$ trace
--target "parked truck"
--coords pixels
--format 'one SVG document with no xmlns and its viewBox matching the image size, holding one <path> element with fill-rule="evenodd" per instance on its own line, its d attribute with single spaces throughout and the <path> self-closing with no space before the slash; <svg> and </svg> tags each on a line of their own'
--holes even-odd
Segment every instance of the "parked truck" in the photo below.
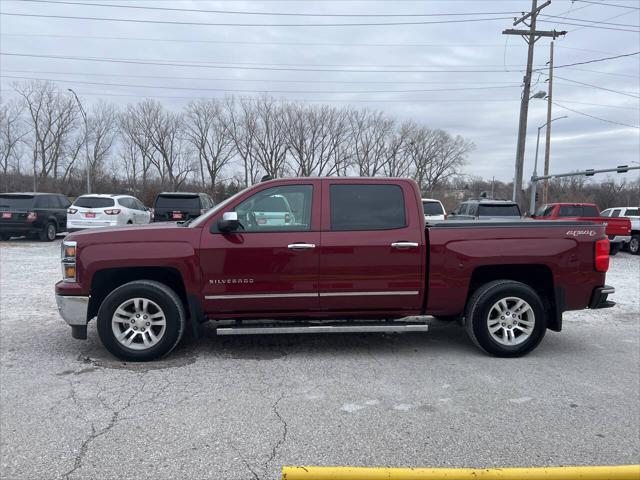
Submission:
<svg viewBox="0 0 640 480">
<path fill-rule="evenodd" d="M 516 357 L 530 352 L 539 344 L 548 329 L 560 332 L 564 311 L 613 306 L 608 297 L 615 289 L 604 284 L 609 262 L 609 243 L 602 224 L 568 221 L 444 221 L 425 224 L 419 188 L 414 181 L 402 179 L 328 178 L 278 179 L 257 184 L 227 199 L 197 219 L 184 222 L 73 233 L 62 242 L 62 279 L 55 287 L 58 307 L 74 338 L 86 339 L 88 322 L 96 318 L 98 335 L 106 348 L 119 358 L 144 362 L 168 354 L 180 341 L 187 329 L 197 335 L 201 322 L 212 321 L 218 335 L 329 332 L 425 331 L 432 316 L 458 319 L 474 343 L 487 353 L 501 357 Z M 253 208 L 269 198 L 286 198 L 293 214 L 289 223 L 260 223 Z"/>
<path fill-rule="evenodd" d="M 631 221 L 627 218 L 612 218 L 601 216 L 597 205 L 590 203 L 553 203 L 544 205 L 539 209 L 534 218 L 541 220 L 547 220 L 578 221 L 603 224 L 605 227 L 605 232 L 610 242 L 610 255 L 615 255 L 622 249 L 625 244 L 630 242 L 631 238 Z"/>
</svg>

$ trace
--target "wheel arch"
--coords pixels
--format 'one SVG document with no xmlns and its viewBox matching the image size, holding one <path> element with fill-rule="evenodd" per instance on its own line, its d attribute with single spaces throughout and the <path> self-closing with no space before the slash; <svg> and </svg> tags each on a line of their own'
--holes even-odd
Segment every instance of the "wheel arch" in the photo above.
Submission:
<svg viewBox="0 0 640 480">
<path fill-rule="evenodd" d="M 547 317 L 547 325 L 550 330 L 560 331 L 562 327 L 562 313 L 564 309 L 564 289 L 555 285 L 552 271 L 547 265 L 539 264 L 507 264 L 503 265 L 478 266 L 472 273 L 466 298 L 467 303 L 476 290 L 486 283 L 497 280 L 513 280 L 527 285 L 536 291 L 543 303 Z"/>
<path fill-rule="evenodd" d="M 88 314 L 87 318 L 91 319 L 97 315 L 99 307 L 110 292 L 119 287 L 132 281 L 139 280 L 153 280 L 161 283 L 167 286 L 176 292 L 182 303 L 188 318 L 190 315 L 190 309 L 184 281 L 181 274 L 177 269 L 170 267 L 118 267 L 98 270 L 93 275 L 91 282 L 91 294 L 88 309 Z"/>
</svg>

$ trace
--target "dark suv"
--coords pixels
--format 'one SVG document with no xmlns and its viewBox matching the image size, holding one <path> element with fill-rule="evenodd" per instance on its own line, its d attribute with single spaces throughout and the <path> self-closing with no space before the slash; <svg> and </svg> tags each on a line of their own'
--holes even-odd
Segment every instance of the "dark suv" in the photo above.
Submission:
<svg viewBox="0 0 640 480">
<path fill-rule="evenodd" d="M 154 217 L 153 221 L 157 222 L 170 221 L 183 221 L 198 217 L 206 211 L 214 206 L 214 202 L 208 194 L 204 193 L 176 192 L 165 192 L 158 194 L 154 202 Z"/>
<path fill-rule="evenodd" d="M 42 241 L 54 241 L 57 233 L 66 231 L 67 225 L 67 209 L 71 204 L 67 197 L 61 194 L 47 193 L 0 193 L 0 239 L 7 240 L 13 236 L 21 236 L 25 235 L 31 238 L 38 238 Z"/>
<path fill-rule="evenodd" d="M 449 215 L 449 219 L 456 220 L 484 219 L 489 220 L 512 220 L 521 218 L 521 212 L 517 203 L 512 201 L 480 198 L 468 200 L 457 206 Z"/>
</svg>

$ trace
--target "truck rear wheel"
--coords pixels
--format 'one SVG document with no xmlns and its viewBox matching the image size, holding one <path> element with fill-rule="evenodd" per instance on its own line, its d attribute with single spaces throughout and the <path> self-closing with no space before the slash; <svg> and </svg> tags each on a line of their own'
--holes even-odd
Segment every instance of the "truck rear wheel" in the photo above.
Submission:
<svg viewBox="0 0 640 480">
<path fill-rule="evenodd" d="M 516 357 L 524 355 L 532 351 L 540 342 L 546 333 L 546 316 L 542 302 L 538 294 L 530 287 L 522 283 L 509 280 L 498 280 L 487 283 L 474 292 L 466 307 L 465 320 L 465 326 L 468 334 L 477 346 L 489 354 L 500 357 Z"/>
<path fill-rule="evenodd" d="M 98 311 L 97 324 L 99 337 L 107 350 L 120 359 L 132 361 L 147 361 L 159 358 L 171 352 L 180 341 L 185 329 L 185 312 L 181 300 L 173 290 L 159 282 L 148 280 L 138 280 L 122 285 L 110 293 L 102 303 Z"/>
<path fill-rule="evenodd" d="M 640 251 L 640 235 L 636 234 L 634 234 L 631 239 L 628 246 L 629 252 L 635 255 L 637 255 Z"/>
</svg>

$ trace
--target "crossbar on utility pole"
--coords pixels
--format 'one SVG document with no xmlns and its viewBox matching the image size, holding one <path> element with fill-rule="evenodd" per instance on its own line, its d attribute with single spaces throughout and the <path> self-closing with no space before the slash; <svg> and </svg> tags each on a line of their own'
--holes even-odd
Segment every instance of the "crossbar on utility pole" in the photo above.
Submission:
<svg viewBox="0 0 640 480">
<path fill-rule="evenodd" d="M 533 66 L 534 50 L 534 45 L 537 40 L 542 37 L 550 37 L 554 39 L 558 36 L 566 34 L 566 32 L 546 31 L 540 31 L 536 30 L 536 19 L 540 11 L 552 2 L 548 1 L 538 7 L 537 0 L 532 0 L 532 4 L 531 11 L 525 14 L 520 18 L 514 20 L 513 26 L 530 21 L 528 30 L 510 29 L 506 29 L 502 33 L 506 35 L 521 35 L 527 41 L 528 45 L 527 65 L 523 83 L 523 90 L 521 102 L 518 132 L 513 196 L 513 200 L 520 203 L 522 192 L 523 171 L 526 137 L 528 110 Z"/>
</svg>

